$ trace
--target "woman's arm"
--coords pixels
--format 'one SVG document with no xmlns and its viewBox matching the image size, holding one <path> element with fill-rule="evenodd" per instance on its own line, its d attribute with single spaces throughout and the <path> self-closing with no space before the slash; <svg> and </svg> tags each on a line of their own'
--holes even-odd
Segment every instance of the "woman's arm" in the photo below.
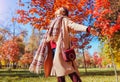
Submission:
<svg viewBox="0 0 120 82">
<path fill-rule="evenodd" d="M 68 22 L 68 27 L 76 31 L 81 31 L 90 33 L 90 34 L 98 36 L 99 33 L 94 29 L 90 27 L 92 26 L 87 26 L 80 24 L 74 22 L 68 19 L 67 18 Z"/>
<path fill-rule="evenodd" d="M 67 26 L 72 29 L 76 31 L 81 31 L 86 32 L 88 27 L 81 24 L 76 23 L 68 19 L 66 19 L 67 21 Z"/>
</svg>

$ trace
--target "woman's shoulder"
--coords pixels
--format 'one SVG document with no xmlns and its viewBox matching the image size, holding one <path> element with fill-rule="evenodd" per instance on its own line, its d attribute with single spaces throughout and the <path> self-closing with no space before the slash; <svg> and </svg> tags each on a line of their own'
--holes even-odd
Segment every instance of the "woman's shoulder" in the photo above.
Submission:
<svg viewBox="0 0 120 82">
<path fill-rule="evenodd" d="M 64 21 L 69 21 L 71 19 L 69 17 L 65 16 L 63 18 Z"/>
</svg>

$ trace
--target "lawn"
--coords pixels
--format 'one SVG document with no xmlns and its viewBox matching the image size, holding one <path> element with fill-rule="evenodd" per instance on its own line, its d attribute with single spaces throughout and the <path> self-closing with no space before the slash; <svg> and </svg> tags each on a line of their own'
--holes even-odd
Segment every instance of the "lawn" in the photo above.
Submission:
<svg viewBox="0 0 120 82">
<path fill-rule="evenodd" d="M 42 73 L 39 75 L 38 75 L 31 73 L 26 69 L 15 69 L 11 71 L 5 69 L 3 70 L 4 69 L 0 70 L 0 82 L 57 82 L 56 77 L 51 77 L 45 78 L 43 73 Z M 116 81 L 115 78 L 113 69 L 103 69 L 98 68 L 94 68 L 86 70 L 89 72 L 86 74 L 85 73 L 84 69 L 79 69 L 81 76 L 82 81 L 85 82 L 114 82 Z M 68 76 L 66 76 L 66 82 L 72 82 Z M 118 75 L 119 82 L 120 82 L 120 70 L 117 71 Z"/>
</svg>

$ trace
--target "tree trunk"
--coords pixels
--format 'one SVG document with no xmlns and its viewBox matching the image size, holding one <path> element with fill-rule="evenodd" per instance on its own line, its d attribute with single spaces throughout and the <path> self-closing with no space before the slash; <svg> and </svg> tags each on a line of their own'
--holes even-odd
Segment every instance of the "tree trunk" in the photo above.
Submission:
<svg viewBox="0 0 120 82">
<path fill-rule="evenodd" d="M 118 82 L 118 78 L 116 66 L 114 61 L 114 57 L 111 46 L 110 40 L 111 39 L 107 38 L 108 39 L 108 43 L 110 47 L 109 49 L 112 61 L 113 67 L 114 67 L 114 71 L 116 79 L 116 82 Z"/>
<path fill-rule="evenodd" d="M 82 50 L 84 62 L 85 73 L 87 74 L 87 70 L 85 58 L 84 51 L 84 47 Z"/>
</svg>

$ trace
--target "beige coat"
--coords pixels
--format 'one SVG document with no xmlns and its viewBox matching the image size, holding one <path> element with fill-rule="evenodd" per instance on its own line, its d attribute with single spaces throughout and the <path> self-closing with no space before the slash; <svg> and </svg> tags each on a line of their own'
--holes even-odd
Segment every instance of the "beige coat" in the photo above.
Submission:
<svg viewBox="0 0 120 82">
<path fill-rule="evenodd" d="M 62 50 L 68 49 L 69 47 L 70 42 L 70 38 L 68 30 L 68 28 L 70 28 L 77 31 L 86 31 L 87 26 L 84 26 L 76 23 L 70 20 L 68 19 L 70 18 L 64 17 L 62 20 L 62 28 L 61 26 L 63 33 L 63 43 L 62 45 L 61 38 L 62 40 L 61 34 L 61 30 L 59 36 L 58 35 L 58 39 L 56 43 L 57 44 L 56 49 L 55 56 L 54 57 L 53 64 L 51 72 L 51 75 L 56 75 L 57 77 L 60 76 L 64 76 L 74 72 L 77 72 L 79 74 L 78 70 L 74 61 L 75 70 L 73 67 L 71 62 L 65 62 L 63 59 L 62 54 Z"/>
</svg>

